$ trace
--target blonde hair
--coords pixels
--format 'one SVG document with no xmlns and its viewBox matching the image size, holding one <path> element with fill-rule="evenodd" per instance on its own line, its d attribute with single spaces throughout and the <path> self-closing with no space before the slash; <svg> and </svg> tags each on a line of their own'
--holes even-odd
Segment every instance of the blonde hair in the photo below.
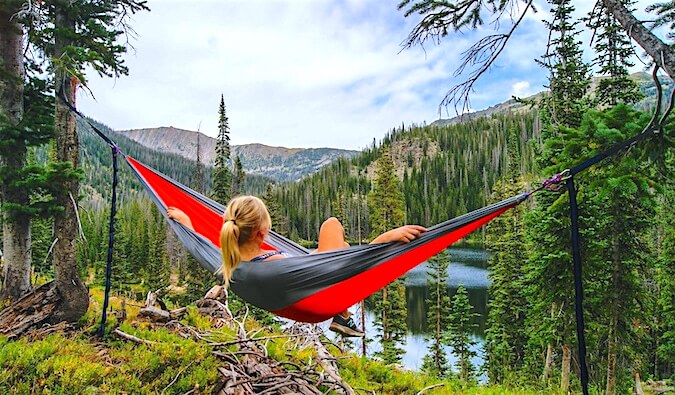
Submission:
<svg viewBox="0 0 675 395">
<path fill-rule="evenodd" d="M 230 201 L 223 216 L 224 222 L 221 230 L 220 239 L 223 258 L 222 274 L 225 286 L 228 287 L 233 272 L 241 261 L 240 246 L 245 244 L 261 229 L 269 230 L 271 227 L 271 219 L 267 208 L 262 200 L 254 196 L 239 196 Z"/>
</svg>

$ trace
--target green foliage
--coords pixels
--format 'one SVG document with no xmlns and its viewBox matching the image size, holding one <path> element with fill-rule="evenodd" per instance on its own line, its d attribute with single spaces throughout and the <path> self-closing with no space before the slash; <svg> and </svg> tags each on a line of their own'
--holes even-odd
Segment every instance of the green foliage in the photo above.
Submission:
<svg viewBox="0 0 675 395">
<path fill-rule="evenodd" d="M 545 129 L 550 129 L 545 138 L 550 134 L 554 134 L 559 126 L 578 127 L 588 104 L 585 98 L 590 82 L 590 67 L 584 62 L 582 57 L 581 42 L 577 41 L 578 33 L 578 22 L 573 19 L 573 15 L 575 8 L 570 0 L 552 0 L 548 2 L 552 5 L 551 14 L 555 18 L 551 21 L 545 23 L 552 36 L 548 44 L 547 52 L 538 63 L 549 71 L 549 84 L 550 94 L 543 99 L 541 105 L 545 122 Z"/>
<path fill-rule="evenodd" d="M 458 358 L 456 365 L 458 378 L 463 382 L 468 383 L 475 383 L 475 368 L 471 360 L 478 354 L 471 348 L 476 345 L 476 341 L 471 338 L 471 334 L 477 325 L 471 320 L 478 315 L 473 312 L 466 289 L 461 284 L 452 300 L 452 305 L 447 336 L 448 338 L 448 343 L 452 348 L 454 353 Z"/>
<path fill-rule="evenodd" d="M 604 7 L 604 3 L 598 1 L 586 21 L 588 27 L 594 30 L 596 57 L 594 63 L 600 67 L 599 74 L 604 77 L 599 82 L 595 89 L 595 94 L 599 105 L 613 106 L 620 102 L 631 104 L 635 103 L 642 99 L 644 95 L 639 91 L 637 83 L 629 77 L 627 69 L 634 65 L 630 59 L 634 54 L 634 50 L 626 32 L 614 18 L 609 10 Z M 632 7 L 633 1 L 627 1 L 625 5 L 628 9 Z"/>
<path fill-rule="evenodd" d="M 234 161 L 234 165 L 232 177 L 231 191 L 230 189 L 231 196 L 237 196 L 242 194 L 243 190 L 243 185 L 245 178 L 245 174 L 240 157 L 236 156 Z"/>
<path fill-rule="evenodd" d="M 393 228 L 403 225 L 405 220 L 405 203 L 398 179 L 396 178 L 394 165 L 388 150 L 384 150 L 377 162 L 375 177 L 373 181 L 373 189 L 369 195 L 371 234 L 371 239 Z"/>
<path fill-rule="evenodd" d="M 540 133 L 535 111 L 522 114 L 497 115 L 445 126 L 408 126 L 395 129 L 386 135 L 379 146 L 375 143 L 350 160 L 341 159 L 296 183 L 282 185 L 274 192 L 289 223 L 289 236 L 294 239 L 316 240 L 319 227 L 325 218 L 338 213 L 346 224 L 347 239 L 354 240 L 373 234 L 369 221 L 372 203 L 366 193 L 372 189 L 372 182 L 375 176 L 376 161 L 385 149 L 389 151 L 401 183 L 405 205 L 405 222 L 430 226 L 483 206 L 489 202 L 493 184 L 507 172 L 506 164 L 507 130 L 516 130 L 514 143 L 521 155 L 515 167 L 520 174 L 531 174 L 535 168 L 535 155 Z M 471 236 L 480 244 L 482 233 Z"/>
<path fill-rule="evenodd" d="M 436 377 L 447 377 L 450 373 L 446 354 L 444 348 L 449 343 L 447 333 L 451 317 L 450 315 L 452 310 L 450 302 L 450 298 L 447 292 L 447 285 L 448 269 L 450 262 L 450 254 L 446 251 L 444 251 L 428 260 L 427 283 L 429 290 L 429 294 L 426 301 L 428 307 L 427 314 L 427 319 L 432 330 L 427 339 L 430 343 L 428 347 L 428 354 L 424 357 L 422 370 Z"/>
<path fill-rule="evenodd" d="M 204 392 L 212 389 L 217 378 L 217 362 L 207 346 L 184 339 L 179 336 L 160 331 L 156 332 L 141 331 L 125 326 L 124 330 L 143 338 L 162 341 L 150 346 L 114 341 L 104 353 L 84 335 L 77 335 L 73 338 L 66 338 L 62 335 L 52 335 L 42 340 L 30 343 L 24 340 L 4 344 L 0 351 L 0 362 L 4 373 L 0 379 L 0 391 L 4 393 L 25 394 L 37 393 L 64 394 L 83 393 L 126 393 L 149 394 L 162 392 L 165 388 L 170 393 L 184 393 L 193 389 L 197 383 Z"/>
<path fill-rule="evenodd" d="M 216 148 L 215 167 L 213 173 L 213 185 L 212 194 L 214 199 L 222 204 L 227 204 L 231 197 L 232 173 L 230 169 L 230 142 L 228 119 L 223 95 L 221 93 L 221 100 L 219 105 L 218 118 L 219 116 L 218 127 L 219 131 L 216 143 Z"/>
<path fill-rule="evenodd" d="M 375 325 L 379 330 L 378 335 L 382 350 L 375 354 L 386 363 L 396 363 L 401 361 L 404 351 L 400 346 L 406 342 L 407 328 L 406 318 L 407 312 L 405 294 L 405 286 L 402 278 L 399 278 L 374 295 L 375 303 Z M 404 201 L 399 182 L 395 175 L 394 166 L 389 151 L 384 150 L 377 162 L 376 175 L 373 181 L 373 189 L 369 195 L 371 234 L 372 238 L 393 228 L 403 225 L 405 212 Z"/>
<path fill-rule="evenodd" d="M 272 224 L 272 229 L 283 236 L 288 237 L 288 225 L 286 220 L 283 216 L 281 207 L 276 197 L 273 192 L 273 187 L 271 183 L 269 183 L 266 188 L 266 191 L 262 198 L 267 208 L 271 218 Z"/>
</svg>

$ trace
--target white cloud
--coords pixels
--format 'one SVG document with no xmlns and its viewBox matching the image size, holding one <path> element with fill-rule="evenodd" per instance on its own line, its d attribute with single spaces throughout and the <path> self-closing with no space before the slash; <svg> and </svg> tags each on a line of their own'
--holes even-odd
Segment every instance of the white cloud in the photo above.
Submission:
<svg viewBox="0 0 675 395">
<path fill-rule="evenodd" d="M 464 50 L 477 39 L 477 32 L 448 36 L 439 46 L 429 45 L 401 51 L 400 45 L 416 22 L 415 18 L 404 18 L 394 2 L 373 0 L 284 0 L 226 1 L 150 0 L 151 11 L 136 15 L 132 24 L 139 37 L 131 43 L 136 48 L 125 57 L 131 75 L 114 80 L 90 76 L 90 86 L 97 100 L 82 94 L 78 101 L 81 110 L 116 129 L 164 126 L 169 125 L 194 130 L 201 124 L 201 131 L 214 137 L 217 132 L 217 111 L 220 95 L 224 95 L 234 144 L 255 142 L 296 147 L 332 146 L 346 148 L 362 148 L 394 126 L 438 119 L 438 105 L 452 85 L 463 81 L 464 76 L 452 77 Z M 539 22 L 544 12 L 529 17 L 491 72 L 477 84 L 471 107 L 481 109 L 507 99 L 518 90 L 541 91 L 543 71 L 532 60 L 540 56 L 546 37 Z"/>
<path fill-rule="evenodd" d="M 511 94 L 514 96 L 523 98 L 531 95 L 537 92 L 533 92 L 531 87 L 529 81 L 518 81 L 512 85 L 512 89 Z"/>
</svg>

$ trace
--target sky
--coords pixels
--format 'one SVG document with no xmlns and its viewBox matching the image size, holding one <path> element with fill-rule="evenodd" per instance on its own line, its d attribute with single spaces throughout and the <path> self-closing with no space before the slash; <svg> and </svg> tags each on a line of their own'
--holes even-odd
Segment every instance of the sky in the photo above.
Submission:
<svg viewBox="0 0 675 395">
<path fill-rule="evenodd" d="M 453 77 L 463 51 L 483 35 L 493 33 L 494 26 L 488 24 L 479 30 L 450 35 L 439 44 L 403 49 L 402 44 L 419 19 L 414 17 L 405 18 L 397 8 L 398 0 L 148 0 L 151 11 L 135 14 L 129 23 L 135 32 L 128 40 L 132 48 L 123 56 L 130 75 L 104 79 L 91 71 L 87 73 L 90 92 L 82 90 L 78 93 L 77 107 L 86 114 L 117 130 L 170 126 L 199 131 L 214 138 L 218 132 L 218 107 L 222 94 L 226 107 L 232 144 L 259 143 L 274 146 L 309 148 L 328 147 L 348 149 L 363 149 L 391 129 L 403 125 L 430 123 L 437 119 L 456 116 L 454 107 L 439 107 L 447 91 L 467 76 Z M 529 14 L 492 70 L 480 80 L 470 98 L 471 110 L 480 110 L 517 96 L 524 97 L 545 90 L 546 72 L 534 62 L 544 51 L 548 34 L 541 20 L 547 18 L 547 6 L 539 4 L 537 13 Z M 594 2 L 583 0 L 580 13 Z"/>
</svg>

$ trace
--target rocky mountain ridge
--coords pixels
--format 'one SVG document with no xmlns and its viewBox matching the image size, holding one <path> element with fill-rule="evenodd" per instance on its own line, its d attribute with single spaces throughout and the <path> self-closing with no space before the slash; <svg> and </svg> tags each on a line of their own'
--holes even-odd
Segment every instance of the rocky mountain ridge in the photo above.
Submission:
<svg viewBox="0 0 675 395">
<path fill-rule="evenodd" d="M 232 145 L 231 150 L 231 158 L 239 156 L 245 171 L 249 174 L 261 175 L 282 181 L 294 181 L 314 172 L 340 157 L 351 157 L 359 153 L 357 151 L 329 148 L 297 148 L 275 147 L 259 144 L 246 144 L 244 145 Z M 201 161 L 207 165 L 212 166 L 215 159 L 215 153 L 216 139 L 199 132 L 170 127 L 163 127 L 127 130 L 117 132 L 124 136 L 146 147 L 163 152 L 174 153 L 195 161 L 197 157 L 197 144 L 199 140 L 199 156 Z"/>
<path fill-rule="evenodd" d="M 429 125 L 441 127 L 449 125 L 453 125 L 482 117 L 488 117 L 495 114 L 500 114 L 508 112 L 517 113 L 529 110 L 529 105 L 525 104 L 513 98 L 503 102 L 489 107 L 485 109 L 469 113 L 461 114 L 451 118 L 444 118 L 434 121 Z M 636 108 L 647 109 L 654 106 L 656 94 L 656 89 L 652 77 L 649 73 L 641 72 L 631 73 L 631 78 L 636 81 L 640 89 L 645 96 L 643 100 L 636 104 Z M 669 78 L 660 78 L 661 83 L 664 91 L 665 97 L 669 97 L 674 88 L 673 83 Z M 588 91 L 592 92 L 602 78 L 597 76 L 592 78 L 591 84 Z M 526 101 L 539 98 L 548 92 L 543 91 L 522 99 Z"/>
</svg>

